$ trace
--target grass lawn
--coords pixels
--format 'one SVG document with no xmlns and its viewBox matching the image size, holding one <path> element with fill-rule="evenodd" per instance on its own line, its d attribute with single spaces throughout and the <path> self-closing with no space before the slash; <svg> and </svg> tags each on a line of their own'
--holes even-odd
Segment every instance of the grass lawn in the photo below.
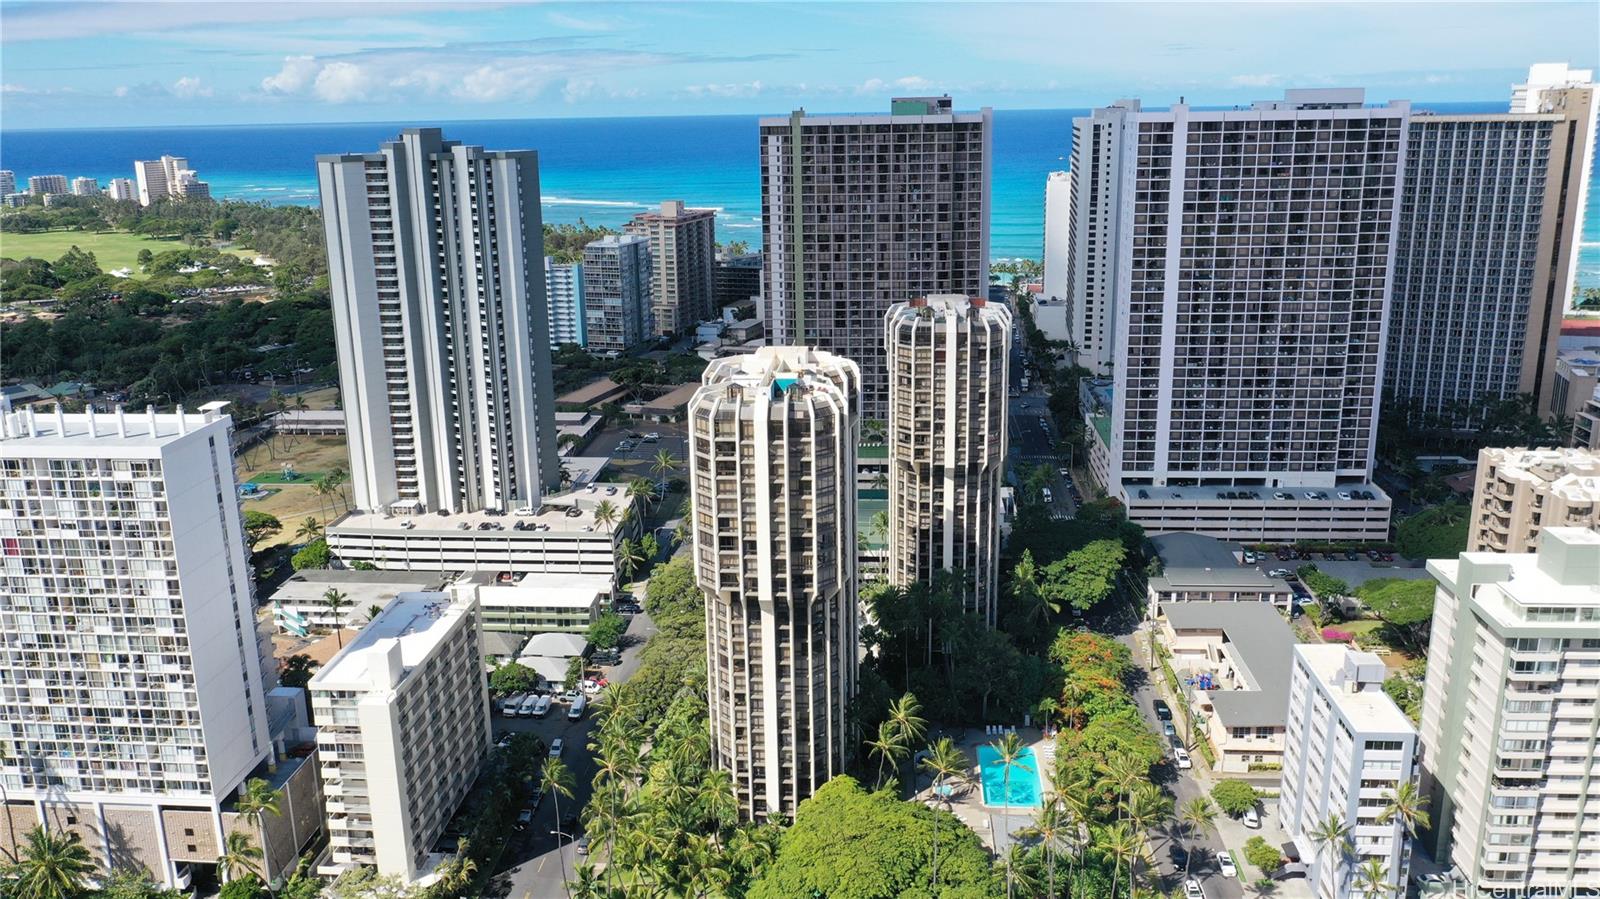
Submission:
<svg viewBox="0 0 1600 899">
<path fill-rule="evenodd" d="M 268 497 L 242 500 L 242 508 L 274 515 L 283 523 L 283 531 L 261 542 L 257 549 L 297 542 L 294 533 L 306 517 L 313 517 L 325 524 L 343 513 L 344 503 L 337 498 L 319 497 L 314 488 L 316 476 L 336 468 L 349 469 L 346 441 L 341 437 L 291 437 L 292 444 L 280 439 L 274 442 L 274 453 L 258 443 L 235 460 L 237 480 L 271 483 L 276 490 Z M 296 481 L 284 482 L 281 477 L 281 465 L 290 462 L 301 475 Z"/>
<path fill-rule="evenodd" d="M 144 278 L 137 270 L 137 257 L 140 250 L 147 249 L 155 253 L 187 248 L 186 244 L 178 238 L 152 238 L 125 232 L 93 232 L 60 230 L 35 233 L 0 233 L 0 256 L 13 259 L 32 257 L 55 261 L 75 245 L 87 252 L 92 252 L 103 271 L 125 268 L 134 269 L 136 278 Z M 241 257 L 254 258 L 242 251 L 226 250 Z"/>
</svg>

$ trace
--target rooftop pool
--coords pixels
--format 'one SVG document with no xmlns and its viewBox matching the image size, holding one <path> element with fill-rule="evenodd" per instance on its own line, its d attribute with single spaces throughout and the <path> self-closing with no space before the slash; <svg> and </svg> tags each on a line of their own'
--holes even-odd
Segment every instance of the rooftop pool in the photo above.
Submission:
<svg viewBox="0 0 1600 899">
<path fill-rule="evenodd" d="M 1040 806 L 1040 777 L 1034 751 L 1031 747 L 1025 748 L 1019 758 L 1010 765 L 1009 785 L 1006 781 L 1006 766 L 1001 764 L 999 752 L 993 747 L 985 743 L 978 748 L 978 760 L 980 765 L 984 805 L 992 807 L 1031 808 Z"/>
</svg>

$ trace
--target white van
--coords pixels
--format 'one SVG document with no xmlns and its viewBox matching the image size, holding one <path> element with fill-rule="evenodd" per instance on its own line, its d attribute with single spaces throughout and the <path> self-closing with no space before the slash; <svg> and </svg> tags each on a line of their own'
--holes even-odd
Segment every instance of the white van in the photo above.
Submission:
<svg viewBox="0 0 1600 899">
<path fill-rule="evenodd" d="M 523 702 L 519 710 L 519 717 L 535 717 L 537 709 L 541 701 L 548 703 L 548 697 L 541 696 L 536 694 L 529 694 Z"/>
<path fill-rule="evenodd" d="M 532 709 L 531 715 L 535 718 L 544 718 L 547 714 L 551 706 L 551 698 L 546 695 L 537 696 L 537 700 Z"/>
<path fill-rule="evenodd" d="M 586 696 L 581 693 L 579 693 L 572 703 L 567 714 L 568 720 L 575 721 L 580 720 L 585 712 L 588 700 Z"/>
<path fill-rule="evenodd" d="M 526 699 L 528 694 L 515 694 L 506 698 L 502 701 L 501 710 L 503 718 L 514 718 L 518 717 L 520 706 Z"/>
<path fill-rule="evenodd" d="M 1053 502 L 1053 498 L 1052 491 L 1047 487 L 1043 487 L 1041 491 L 1043 502 L 1048 504 Z"/>
</svg>

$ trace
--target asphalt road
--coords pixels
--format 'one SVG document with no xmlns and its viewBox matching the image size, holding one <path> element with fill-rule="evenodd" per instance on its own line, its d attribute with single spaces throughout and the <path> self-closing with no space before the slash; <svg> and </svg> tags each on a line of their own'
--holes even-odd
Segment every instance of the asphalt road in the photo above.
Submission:
<svg viewBox="0 0 1600 899">
<path fill-rule="evenodd" d="M 559 855 L 554 831 L 558 829 L 555 800 L 547 794 L 537 809 L 532 823 L 524 832 L 514 835 L 486 894 L 509 899 L 546 899 L 565 895 L 564 883 L 573 876 L 577 857 L 568 839 L 563 839 Z M 588 748 L 590 733 L 596 722 L 591 713 L 578 722 L 568 721 L 565 706 L 553 708 L 547 719 L 495 719 L 496 738 L 506 731 L 537 733 L 548 744 L 558 736 L 564 743 L 563 759 L 574 774 L 575 786 L 573 799 L 560 799 L 561 817 L 578 813 L 590 798 L 596 767 Z M 647 614 L 641 613 L 631 618 L 621 664 L 604 670 L 609 681 L 624 682 L 638 669 L 642 646 L 657 630 Z"/>
</svg>

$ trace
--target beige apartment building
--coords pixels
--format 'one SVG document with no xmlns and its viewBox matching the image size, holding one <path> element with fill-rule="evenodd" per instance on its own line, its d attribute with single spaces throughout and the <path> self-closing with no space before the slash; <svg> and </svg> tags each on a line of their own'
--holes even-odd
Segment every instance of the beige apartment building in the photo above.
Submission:
<svg viewBox="0 0 1600 899">
<path fill-rule="evenodd" d="M 713 361 L 689 407 L 695 572 L 706 600 L 708 691 L 713 759 L 731 774 L 743 817 L 760 821 L 786 816 L 843 767 L 852 741 L 845 714 L 856 685 L 858 646 L 855 456 L 859 441 L 860 373 L 853 361 L 803 347 L 763 347 L 755 352 Z"/>
<path fill-rule="evenodd" d="M 1600 773 L 1600 714 L 1600 534 L 1585 528 L 1550 527 L 1540 534 L 1537 550 L 1510 554 L 1467 552 L 1452 560 L 1433 560 L 1427 567 L 1438 580 L 1423 701 L 1421 735 L 1424 791 L 1431 797 L 1433 858 L 1462 874 L 1478 895 L 1591 895 L 1600 884 L 1600 816 L 1596 815 L 1595 779 Z"/>
<path fill-rule="evenodd" d="M 1594 527 L 1600 524 L 1600 452 L 1581 448 L 1526 449 L 1522 448 L 1487 448 L 1480 452 L 1471 512 L 1468 547 L 1471 552 L 1525 553 L 1534 551 L 1542 527 Z"/>
<path fill-rule="evenodd" d="M 885 341 L 889 378 L 889 579 L 897 585 L 929 580 L 939 571 L 956 572 L 968 582 L 966 609 L 994 627 L 997 611 L 1000 494 L 1007 445 L 1008 369 L 1012 316 L 1007 308 L 965 295 L 936 295 L 893 305 L 885 318 Z"/>
<path fill-rule="evenodd" d="M 660 211 L 640 213 L 624 226 L 624 233 L 646 237 L 650 241 L 651 267 L 651 305 L 656 335 L 675 335 L 713 317 L 715 308 L 715 209 L 687 208 L 681 199 L 662 202 Z"/>
</svg>

